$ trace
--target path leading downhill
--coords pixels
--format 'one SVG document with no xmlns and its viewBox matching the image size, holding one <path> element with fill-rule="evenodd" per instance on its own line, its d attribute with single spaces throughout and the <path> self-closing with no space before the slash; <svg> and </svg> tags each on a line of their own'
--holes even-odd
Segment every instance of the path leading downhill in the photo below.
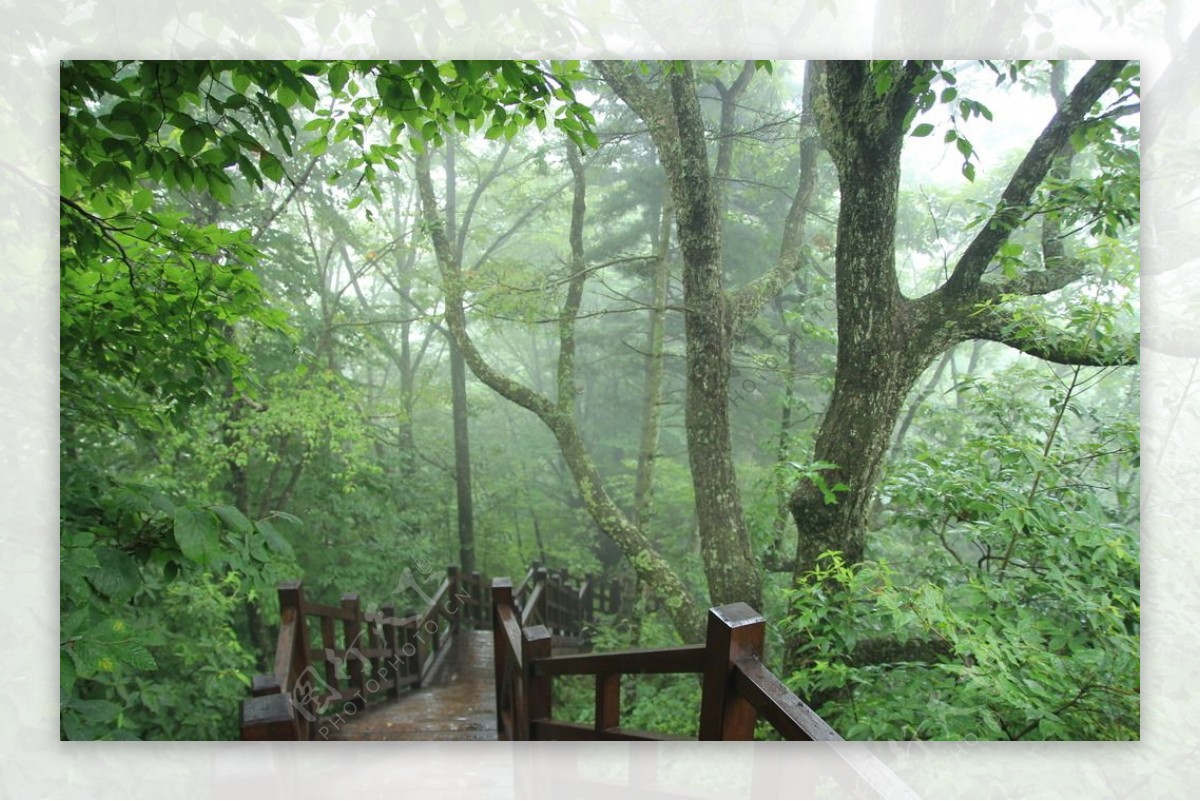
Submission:
<svg viewBox="0 0 1200 801">
<path fill-rule="evenodd" d="M 394 702 L 381 705 L 349 717 L 328 735 L 331 740 L 493 740 L 497 739 L 493 641 L 491 632 L 462 630 L 457 636 L 458 640 L 439 679 L 431 686 L 413 691 Z"/>
</svg>

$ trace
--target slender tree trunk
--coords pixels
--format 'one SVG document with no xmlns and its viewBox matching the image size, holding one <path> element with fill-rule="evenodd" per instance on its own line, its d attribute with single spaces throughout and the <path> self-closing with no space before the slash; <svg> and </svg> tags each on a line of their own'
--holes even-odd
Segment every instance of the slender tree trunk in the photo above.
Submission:
<svg viewBox="0 0 1200 801">
<path fill-rule="evenodd" d="M 681 72 L 671 74 L 671 97 L 679 145 L 678 169 L 669 171 L 677 209 L 677 233 L 683 257 L 687 380 L 685 422 L 702 553 L 712 603 L 716 605 L 740 601 L 761 609 L 761 572 L 751 550 L 735 471 L 729 420 L 728 387 L 731 368 L 732 318 L 723 286 L 722 226 L 716 186 L 708 167 L 706 138 L 693 76 L 689 64 Z"/>
<path fill-rule="evenodd" d="M 799 356 L 799 338 L 792 326 L 788 326 L 784 398 L 781 404 L 779 434 L 776 446 L 776 460 L 777 468 L 775 477 L 776 513 L 772 523 L 773 542 L 770 556 L 773 562 L 778 562 L 783 549 L 784 538 L 790 516 L 789 504 L 790 490 L 785 473 L 781 469 L 790 458 L 790 449 L 793 421 L 793 406 L 795 402 L 795 387 Z M 783 315 L 783 304 L 777 297 L 774 304 L 782 319 Z"/>
<path fill-rule="evenodd" d="M 693 67 L 689 61 L 675 66 L 656 89 L 614 62 L 594 62 L 606 82 L 648 124 L 676 209 L 677 238 L 683 258 L 687 387 L 685 420 L 702 559 L 713 604 L 741 601 L 761 608 L 761 572 L 746 525 L 733 458 L 728 392 L 732 340 L 793 277 L 798 267 L 805 219 L 814 186 L 813 149 L 803 144 L 799 185 L 783 233 L 779 259 L 771 271 L 731 294 L 724 291 L 722 183 L 729 177 L 736 134 L 735 113 L 739 99 L 754 74 L 753 64 L 747 62 L 730 88 L 715 82 L 722 103 L 715 169 L 709 170 L 708 143 Z M 809 137 L 801 130 L 802 143 Z"/>
<path fill-rule="evenodd" d="M 466 384 L 466 365 L 461 351 L 453 337 L 447 331 L 452 390 L 452 410 L 455 456 L 455 478 L 460 569 L 468 573 L 475 569 L 475 537 L 473 523 L 472 475 Z M 462 245 L 457 235 L 456 142 L 452 136 L 445 149 L 446 188 L 446 234 L 450 242 L 455 243 L 453 257 L 457 266 L 462 264 Z"/>
<path fill-rule="evenodd" d="M 653 300 L 650 316 L 645 361 L 645 386 L 643 399 L 642 424 L 634 498 L 633 523 L 640 528 L 647 517 L 659 440 L 664 366 L 663 348 L 665 307 L 669 273 L 669 248 L 672 211 L 669 198 L 664 198 L 660 216 L 660 226 L 657 234 Z"/>
</svg>

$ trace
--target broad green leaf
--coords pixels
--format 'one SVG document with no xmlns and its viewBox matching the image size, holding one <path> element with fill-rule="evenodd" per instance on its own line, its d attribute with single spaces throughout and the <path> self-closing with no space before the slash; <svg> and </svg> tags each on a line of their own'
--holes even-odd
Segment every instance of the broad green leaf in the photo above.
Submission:
<svg viewBox="0 0 1200 801">
<path fill-rule="evenodd" d="M 189 156 L 194 156 L 203 148 L 207 138 L 204 128 L 200 125 L 193 125 L 185 130 L 181 136 L 181 146 L 184 153 Z"/>
<path fill-rule="evenodd" d="M 77 673 L 74 659 L 67 652 L 60 652 L 60 699 L 70 696 L 74 691 Z"/>
<path fill-rule="evenodd" d="M 121 705 L 111 701 L 97 699 L 93 700 L 87 700 L 73 699 L 68 707 L 79 714 L 81 718 L 90 723 L 107 723 L 115 720 L 122 710 Z"/>
<path fill-rule="evenodd" d="M 114 645 L 114 651 L 120 660 L 135 670 L 144 671 L 156 670 L 157 666 L 155 659 L 144 645 L 134 642 L 128 642 Z"/>
<path fill-rule="evenodd" d="M 226 505 L 216 505 L 209 508 L 217 515 L 227 528 L 236 533 L 241 534 L 247 534 L 253 531 L 253 524 L 245 516 L 242 512 L 235 507 Z"/>
<path fill-rule="evenodd" d="M 289 557 L 294 556 L 294 552 L 290 544 L 284 536 L 267 520 L 261 520 L 254 524 L 272 550 L 282 555 Z"/>
<path fill-rule="evenodd" d="M 327 77 L 331 88 L 334 93 L 340 92 L 346 84 L 349 76 L 349 72 L 347 66 L 341 62 L 337 62 L 330 67 Z"/>
<path fill-rule="evenodd" d="M 142 582 L 137 565 L 132 556 L 125 552 L 111 547 L 98 547 L 92 550 L 98 565 L 88 572 L 88 579 L 97 591 L 116 602 L 124 602 L 133 596 L 140 587 Z"/>
<path fill-rule="evenodd" d="M 208 565 L 219 553 L 220 524 L 216 515 L 210 510 L 188 506 L 181 506 L 176 509 L 174 520 L 174 537 L 184 555 L 202 565 Z"/>
</svg>

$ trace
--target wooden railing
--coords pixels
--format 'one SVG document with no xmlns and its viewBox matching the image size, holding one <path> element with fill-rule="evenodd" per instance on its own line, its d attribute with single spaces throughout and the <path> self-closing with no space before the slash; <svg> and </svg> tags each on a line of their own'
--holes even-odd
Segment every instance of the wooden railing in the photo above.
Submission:
<svg viewBox="0 0 1200 801">
<path fill-rule="evenodd" d="M 455 634 L 460 627 L 485 628 L 488 620 L 487 585 L 478 572 L 463 576 L 452 566 L 422 611 L 408 610 L 398 617 L 394 605 L 381 606 L 377 612 L 363 612 L 357 594 L 344 594 L 338 607 L 306 601 L 300 581 L 283 582 L 279 587 L 280 621 L 273 672 L 253 677 L 250 698 L 243 701 L 241 730 L 243 740 L 305 740 L 320 737 L 323 716 L 356 713 L 376 703 L 397 698 L 402 690 L 427 684 L 445 664 Z"/>
<path fill-rule="evenodd" d="M 614 614 L 620 607 L 620 584 L 616 581 L 603 582 L 589 572 L 578 582 L 573 582 L 567 570 L 551 572 L 535 561 L 528 573 L 512 591 L 513 603 L 520 615 L 520 622 L 523 627 L 540 624 L 546 626 L 559 646 L 578 644 L 584 637 L 586 625 L 592 621 L 596 612 Z"/>
<path fill-rule="evenodd" d="M 837 733 L 775 677 L 762 662 L 765 620 L 745 603 L 710 608 L 705 644 L 678 647 L 578 655 L 554 655 L 551 626 L 542 623 L 526 624 L 510 579 L 499 578 L 492 581 L 492 604 L 498 728 L 500 740 L 651 740 L 682 739 L 671 735 L 625 729 L 620 726 L 620 692 L 622 676 L 671 673 L 700 674 L 702 683 L 698 736 L 700 740 L 752 740 L 759 716 L 770 724 L 787 740 L 842 740 Z M 567 675 L 589 675 L 595 679 L 595 712 L 592 726 L 552 718 L 552 678 Z"/>
<path fill-rule="evenodd" d="M 357 594 L 344 594 L 338 607 L 308 602 L 298 580 L 279 585 L 280 621 L 273 672 L 253 677 L 250 697 L 242 702 L 241 734 L 244 740 L 308 740 L 327 736 L 329 718 L 356 713 L 372 705 L 398 698 L 403 690 L 429 684 L 447 662 L 456 632 L 462 627 L 487 629 L 492 617 L 488 585 L 478 571 L 465 576 L 453 565 L 421 611 L 407 610 L 398 618 L 394 605 L 384 605 L 376 612 L 363 612 Z M 562 646 L 580 642 L 595 611 L 608 608 L 620 598 L 615 583 L 603 586 L 589 575 L 578 587 L 568 579 L 566 571 L 553 574 L 535 562 L 522 583 L 526 602 L 523 610 L 528 620 L 552 624 Z"/>
</svg>

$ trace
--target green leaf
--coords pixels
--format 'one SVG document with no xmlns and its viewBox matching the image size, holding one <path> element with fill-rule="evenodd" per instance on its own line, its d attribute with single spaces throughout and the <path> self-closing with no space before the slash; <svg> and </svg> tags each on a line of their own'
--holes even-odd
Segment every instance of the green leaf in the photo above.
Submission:
<svg viewBox="0 0 1200 801">
<path fill-rule="evenodd" d="M 327 78 L 331 88 L 334 93 L 340 92 L 347 82 L 349 73 L 345 63 L 338 62 L 331 66 Z"/>
<path fill-rule="evenodd" d="M 289 557 L 294 556 L 294 552 L 287 540 L 268 520 L 260 520 L 255 525 L 270 548 L 277 553 Z"/>
<path fill-rule="evenodd" d="M 114 721 L 122 711 L 123 707 L 115 702 L 100 699 L 86 700 L 75 699 L 69 704 L 69 708 L 79 714 L 81 718 L 90 723 L 105 723 Z"/>
<path fill-rule="evenodd" d="M 272 181 L 279 182 L 283 180 L 285 176 L 284 168 L 281 162 L 272 154 L 268 153 L 264 153 L 260 160 L 260 164 L 263 174 Z"/>
<path fill-rule="evenodd" d="M 921 123 L 914 128 L 911 134 L 914 137 L 925 137 L 932 133 L 934 126 L 929 123 Z"/>
<path fill-rule="evenodd" d="M 77 674 L 74 660 L 68 652 L 64 651 L 60 651 L 60 699 L 70 696 L 74 690 Z"/>
<path fill-rule="evenodd" d="M 219 552 L 220 523 L 216 515 L 210 510 L 186 506 L 176 508 L 174 519 L 174 537 L 184 555 L 202 565 L 208 565 Z"/>
<path fill-rule="evenodd" d="M 189 156 L 193 156 L 202 149 L 207 139 L 204 129 L 201 125 L 193 125 L 184 131 L 181 137 L 181 146 L 184 153 Z"/>
<path fill-rule="evenodd" d="M 98 547 L 93 550 L 98 565 L 89 572 L 87 577 L 97 591 L 118 603 L 129 600 L 141 586 L 142 582 L 139 570 L 135 561 L 128 553 L 111 547 Z"/>
<path fill-rule="evenodd" d="M 241 534 L 247 534 L 253 531 L 253 525 L 240 510 L 232 506 L 224 505 L 217 505 L 209 508 L 217 515 L 227 528 L 236 533 Z"/>
<path fill-rule="evenodd" d="M 129 642 L 117 645 L 114 650 L 118 658 L 124 663 L 135 670 L 144 671 L 156 670 L 157 666 L 155 659 L 145 646 L 139 643 Z"/>
</svg>

